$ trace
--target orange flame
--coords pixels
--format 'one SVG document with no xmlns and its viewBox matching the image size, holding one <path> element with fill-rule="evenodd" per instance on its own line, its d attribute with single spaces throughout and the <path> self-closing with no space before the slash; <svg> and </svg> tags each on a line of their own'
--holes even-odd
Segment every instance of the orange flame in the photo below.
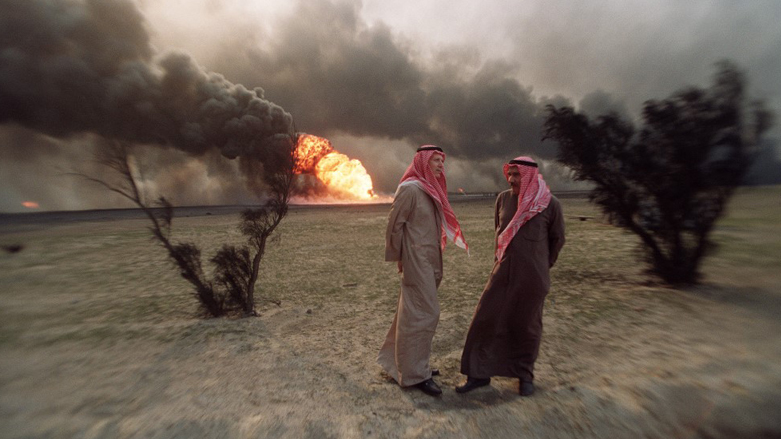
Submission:
<svg viewBox="0 0 781 439">
<path fill-rule="evenodd" d="M 359 160 L 355 159 L 350 159 L 346 155 L 336 152 L 332 152 L 323 157 L 317 164 L 315 168 L 317 178 L 323 182 L 335 195 L 350 199 L 365 200 L 371 200 L 374 196 L 372 180 Z"/>
<path fill-rule="evenodd" d="M 299 174 L 304 173 L 312 173 L 317 162 L 325 155 L 333 151 L 331 144 L 327 139 L 307 134 L 303 134 L 299 138 L 296 148 L 295 155 L 295 172 Z"/>
<path fill-rule="evenodd" d="M 31 201 L 25 201 L 21 203 L 24 207 L 32 209 L 35 209 L 39 208 L 39 204 L 37 202 Z"/>
<path fill-rule="evenodd" d="M 310 134 L 300 135 L 295 154 L 296 166 L 294 170 L 298 173 L 311 173 L 328 188 L 329 195 L 334 198 L 345 201 L 370 201 L 377 198 L 373 190 L 373 184 L 371 178 L 362 164 L 359 160 L 350 158 L 333 149 L 329 140 L 311 135 Z"/>
</svg>

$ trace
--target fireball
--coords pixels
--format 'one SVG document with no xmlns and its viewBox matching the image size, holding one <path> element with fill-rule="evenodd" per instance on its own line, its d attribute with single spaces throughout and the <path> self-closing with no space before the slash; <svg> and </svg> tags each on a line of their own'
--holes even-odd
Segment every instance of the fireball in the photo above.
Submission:
<svg viewBox="0 0 781 439">
<path fill-rule="evenodd" d="M 333 152 L 328 154 L 318 161 L 315 168 L 315 173 L 318 179 L 324 183 L 334 195 L 349 199 L 364 200 L 371 200 L 374 196 L 372 180 L 359 160 L 355 159 L 350 159 L 345 155 L 337 152 Z"/>
<path fill-rule="evenodd" d="M 295 172 L 299 174 L 306 173 L 311 173 L 315 167 L 316 163 L 324 156 L 334 150 L 331 144 L 327 139 L 307 134 L 303 134 L 299 138 L 296 148 L 295 155 Z"/>
<path fill-rule="evenodd" d="M 295 153 L 295 172 L 301 174 L 313 174 L 327 189 L 329 197 L 345 201 L 372 201 L 378 197 L 374 194 L 372 180 L 361 162 L 356 159 L 351 159 L 347 156 L 335 150 L 327 139 L 303 133 L 299 138 Z"/>
</svg>

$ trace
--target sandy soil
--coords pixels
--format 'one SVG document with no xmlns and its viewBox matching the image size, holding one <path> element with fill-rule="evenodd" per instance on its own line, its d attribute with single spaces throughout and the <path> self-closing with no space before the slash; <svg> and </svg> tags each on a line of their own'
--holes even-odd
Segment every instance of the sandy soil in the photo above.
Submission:
<svg viewBox="0 0 781 439">
<path fill-rule="evenodd" d="M 264 301 L 259 319 L 197 319 L 183 283 L 149 242 L 141 220 L 82 222 L 55 227 L 14 229 L 7 226 L 0 235 L 2 243 L 24 242 L 24 251 L 0 256 L 2 299 L 0 343 L 0 438 L 196 438 L 362 438 L 366 437 L 463 438 L 561 438 L 688 438 L 781 437 L 781 275 L 767 262 L 735 266 L 734 259 L 716 257 L 709 261 L 703 285 L 685 290 L 664 287 L 641 275 L 627 236 L 602 223 L 568 218 L 568 244 L 556 269 L 545 316 L 545 333 L 537 369 L 537 393 L 529 399 L 517 396 L 517 380 L 498 378 L 489 386 L 461 396 L 452 390 L 463 378 L 458 372 L 462 342 L 490 262 L 477 262 L 490 246 L 482 218 L 490 202 L 456 206 L 477 254 L 467 260 L 449 246 L 441 290 L 442 314 L 434 345 L 433 366 L 441 368 L 445 393 L 440 399 L 397 386 L 375 364 L 375 356 L 392 317 L 397 291 L 395 272 L 378 258 L 387 206 L 320 212 L 312 209 L 289 216 L 281 244 L 267 256 L 278 261 L 278 277 L 266 277 L 264 295 L 281 300 L 281 307 Z M 236 218 L 218 215 L 183 219 L 177 225 L 195 238 L 226 231 Z M 306 224 L 315 237 L 320 229 L 346 228 L 341 239 L 321 243 L 295 227 Z M 758 237 L 751 228 L 724 229 L 724 239 L 737 245 Z M 570 214 L 589 209 L 564 200 Z M 344 270 L 332 269 L 349 255 Z M 292 268 L 293 258 L 308 262 Z M 603 254 L 593 249 L 610 246 Z"/>
</svg>

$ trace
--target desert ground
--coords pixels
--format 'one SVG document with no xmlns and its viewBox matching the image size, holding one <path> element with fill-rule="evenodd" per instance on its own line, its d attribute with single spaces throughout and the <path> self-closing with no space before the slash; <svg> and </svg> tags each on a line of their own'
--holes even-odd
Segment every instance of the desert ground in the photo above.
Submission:
<svg viewBox="0 0 781 439">
<path fill-rule="evenodd" d="M 452 201 L 471 249 L 471 257 L 451 244 L 445 251 L 445 277 L 438 293 L 442 311 L 431 362 L 443 372 L 437 380 L 446 392 L 439 399 L 396 385 L 375 363 L 376 353 L 391 322 L 398 297 L 399 279 L 394 264 L 383 262 L 384 233 L 389 205 L 292 208 L 267 252 L 258 286 L 260 317 L 203 319 L 190 289 L 150 237 L 145 220 L 137 215 L 106 212 L 67 216 L 4 215 L 0 220 L 0 245 L 23 245 L 21 252 L 0 252 L 0 438 L 731 438 L 781 438 L 781 187 L 740 189 L 713 233 L 721 249 L 705 261 L 701 285 L 674 289 L 646 275 L 632 235 L 608 224 L 593 205 L 583 198 L 563 198 L 568 240 L 554 269 L 544 317 L 545 331 L 536 372 L 537 393 L 529 399 L 517 396 L 517 380 L 496 378 L 491 385 L 461 396 L 452 390 L 461 380 L 459 361 L 465 334 L 492 263 L 493 199 L 466 199 Z M 174 239 L 199 244 L 205 261 L 224 243 L 242 243 L 235 211 L 215 209 L 181 210 L 174 222 Z"/>
</svg>

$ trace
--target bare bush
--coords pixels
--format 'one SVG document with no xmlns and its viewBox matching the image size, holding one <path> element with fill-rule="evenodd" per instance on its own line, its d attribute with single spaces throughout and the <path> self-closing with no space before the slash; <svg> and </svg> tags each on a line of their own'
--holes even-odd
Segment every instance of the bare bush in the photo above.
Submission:
<svg viewBox="0 0 781 439">
<path fill-rule="evenodd" d="M 210 260 L 214 267 L 214 278 L 208 278 L 204 271 L 199 247 L 193 243 L 176 243 L 171 240 L 171 232 L 174 213 L 172 204 L 164 197 L 159 197 L 153 205 L 146 201 L 143 193 L 139 190 L 127 145 L 115 141 L 99 151 L 97 158 L 98 162 L 114 171 L 121 178 L 119 183 L 112 183 L 80 173 L 75 174 L 99 184 L 131 201 L 146 214 L 151 223 L 149 230 L 157 242 L 165 248 L 170 259 L 178 269 L 181 276 L 191 284 L 195 296 L 207 314 L 216 317 L 238 312 L 244 315 L 257 315 L 255 307 L 255 289 L 268 239 L 286 215 L 294 179 L 294 154 L 297 138 L 293 133 L 282 137 L 269 139 L 279 145 L 270 153 L 265 151 L 264 163 L 274 162 L 265 169 L 273 169 L 263 176 L 268 198 L 260 208 L 244 210 L 241 215 L 240 231 L 247 237 L 248 245 L 238 247 L 226 244 Z"/>
</svg>

